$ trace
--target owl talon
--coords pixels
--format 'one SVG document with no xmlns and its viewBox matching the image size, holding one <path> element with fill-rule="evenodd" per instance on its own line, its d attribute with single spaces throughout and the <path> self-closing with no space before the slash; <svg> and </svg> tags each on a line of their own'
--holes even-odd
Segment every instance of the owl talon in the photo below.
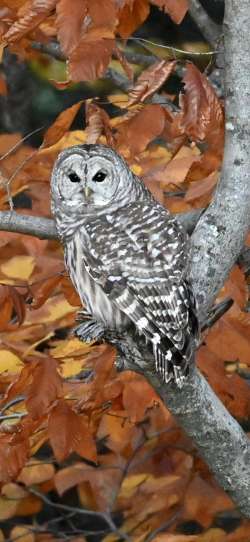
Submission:
<svg viewBox="0 0 250 542">
<path fill-rule="evenodd" d="M 82 323 L 75 328 L 74 328 L 73 332 L 76 337 L 80 340 L 87 343 L 93 342 L 97 342 L 101 341 L 104 337 L 105 328 L 99 323 L 94 320 L 89 320 Z"/>
</svg>

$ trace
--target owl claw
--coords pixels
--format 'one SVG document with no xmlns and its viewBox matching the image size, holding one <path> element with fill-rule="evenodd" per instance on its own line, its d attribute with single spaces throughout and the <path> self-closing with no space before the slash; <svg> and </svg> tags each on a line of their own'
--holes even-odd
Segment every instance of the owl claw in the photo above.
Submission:
<svg viewBox="0 0 250 542">
<path fill-rule="evenodd" d="M 75 328 L 74 328 L 73 332 L 76 337 L 80 340 L 87 343 L 93 342 L 97 342 L 101 341 L 104 337 L 105 330 L 101 323 L 99 323 L 94 320 L 89 320 L 82 323 Z"/>
</svg>

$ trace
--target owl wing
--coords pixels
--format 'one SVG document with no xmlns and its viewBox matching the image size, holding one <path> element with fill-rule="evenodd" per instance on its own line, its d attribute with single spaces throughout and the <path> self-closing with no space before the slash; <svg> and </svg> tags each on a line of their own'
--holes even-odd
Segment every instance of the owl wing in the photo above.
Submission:
<svg viewBox="0 0 250 542">
<path fill-rule="evenodd" d="M 96 248 L 87 255 L 87 266 L 91 275 L 101 286 L 110 299 L 134 324 L 139 333 L 144 335 L 152 345 L 157 370 L 163 375 L 166 381 L 174 377 L 180 383 L 183 375 L 186 371 L 193 355 L 195 344 L 195 337 L 198 333 L 198 323 L 195 314 L 195 304 L 191 289 L 189 285 L 183 276 L 186 265 L 186 255 L 187 239 L 185 234 L 175 220 L 166 213 L 164 209 L 157 207 L 151 210 L 149 224 L 145 219 L 145 215 L 140 214 L 138 222 L 134 220 L 129 224 L 123 224 L 123 230 L 116 237 L 120 241 L 109 245 L 109 249 L 103 245 L 103 251 L 98 258 Z"/>
</svg>

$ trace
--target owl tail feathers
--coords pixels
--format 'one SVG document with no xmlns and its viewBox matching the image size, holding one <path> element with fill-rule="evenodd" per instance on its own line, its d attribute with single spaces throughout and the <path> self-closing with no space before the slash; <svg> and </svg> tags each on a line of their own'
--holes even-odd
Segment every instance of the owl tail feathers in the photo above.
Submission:
<svg viewBox="0 0 250 542">
<path fill-rule="evenodd" d="M 184 354 L 180 352 L 175 348 L 166 350 L 165 351 L 158 348 L 154 350 L 154 354 L 156 365 L 156 370 L 161 376 L 164 382 L 167 384 L 172 381 L 176 384 L 178 388 L 182 388 L 189 375 L 189 368 L 193 365 L 194 361 L 194 347 L 189 344 L 189 347 Z"/>
</svg>

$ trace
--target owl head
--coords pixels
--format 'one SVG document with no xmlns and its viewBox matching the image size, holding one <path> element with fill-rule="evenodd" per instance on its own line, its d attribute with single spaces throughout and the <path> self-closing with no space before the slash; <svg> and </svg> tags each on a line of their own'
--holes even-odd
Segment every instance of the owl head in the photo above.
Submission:
<svg viewBox="0 0 250 542">
<path fill-rule="evenodd" d="M 126 201 L 131 200 L 134 192 L 140 191 L 141 182 L 135 177 L 121 157 L 114 151 L 108 147 L 101 145 L 81 145 L 68 148 L 60 154 L 53 168 L 51 187 L 53 212 L 58 206 L 64 208 L 65 212 L 70 212 L 74 211 L 77 215 L 103 211 L 107 210 L 110 211 L 110 207 L 114 205 L 118 207 L 126 204 Z"/>
</svg>

